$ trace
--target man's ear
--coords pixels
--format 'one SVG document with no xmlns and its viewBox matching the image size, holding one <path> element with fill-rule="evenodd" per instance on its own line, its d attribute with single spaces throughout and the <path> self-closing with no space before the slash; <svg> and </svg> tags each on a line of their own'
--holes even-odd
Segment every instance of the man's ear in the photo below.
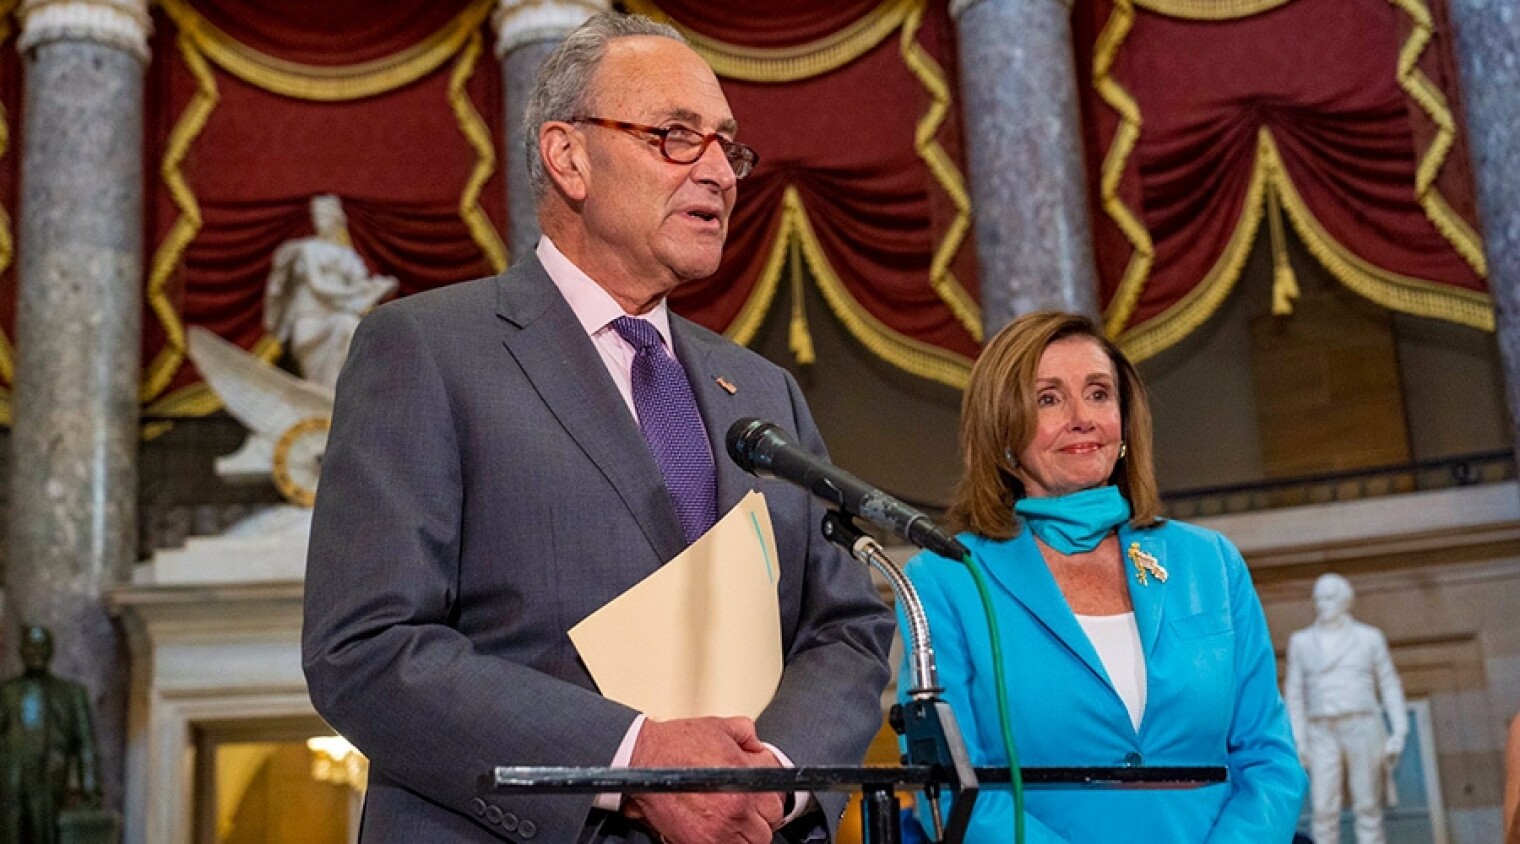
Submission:
<svg viewBox="0 0 1520 844">
<path fill-rule="evenodd" d="M 550 121 L 542 124 L 539 130 L 538 149 L 548 177 L 561 192 L 572 202 L 579 202 L 585 199 L 589 189 L 589 160 L 580 136 L 567 123 Z"/>
</svg>

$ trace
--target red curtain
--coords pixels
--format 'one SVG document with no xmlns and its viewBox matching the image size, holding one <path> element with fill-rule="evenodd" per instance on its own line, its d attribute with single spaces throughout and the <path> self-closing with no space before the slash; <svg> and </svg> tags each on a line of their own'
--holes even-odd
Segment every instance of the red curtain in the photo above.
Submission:
<svg viewBox="0 0 1520 844">
<path fill-rule="evenodd" d="M 461 52 L 414 82 L 359 99 L 323 103 L 274 93 L 207 61 L 217 100 L 191 143 L 179 169 L 202 220 L 165 282 L 162 301 L 155 302 L 151 284 L 144 328 L 145 400 L 164 413 L 205 412 L 204 402 L 190 411 L 174 400 L 199 379 L 171 342 L 174 315 L 184 325 L 201 325 L 249 349 L 261 339 L 263 290 L 274 249 L 285 240 L 312 234 L 308 202 L 314 194 L 333 193 L 344 201 L 352 242 L 373 272 L 398 277 L 400 295 L 489 274 L 496 270 L 460 211 L 462 194 L 481 162 L 450 102 L 450 80 L 466 57 Z M 193 6 L 195 11 L 239 44 L 284 61 L 327 66 L 351 66 L 391 56 L 434 35 L 467 6 L 464 0 L 375 4 L 347 0 L 321 3 L 220 0 Z M 178 127 L 182 133 L 202 87 L 174 20 L 158 11 L 147 90 L 147 213 L 148 274 L 169 255 L 173 232 L 188 219 L 163 171 Z M 497 234 L 505 228 L 505 195 L 500 158 L 502 97 L 499 65 L 490 51 L 490 36 L 482 31 L 463 91 L 487 132 L 497 160 L 477 202 Z"/>
<path fill-rule="evenodd" d="M 1442 4 L 1431 7 L 1433 35 L 1401 80 L 1400 51 L 1424 37 L 1416 13 L 1425 3 L 1394 4 L 1383 0 L 1297 0 L 1251 16 L 1223 21 L 1187 20 L 1107 0 L 1083 0 L 1074 15 L 1102 296 L 1113 334 L 1139 345 L 1143 357 L 1191 331 L 1213 308 L 1199 307 L 1202 285 L 1232 285 L 1239 271 L 1227 266 L 1242 248 L 1238 229 L 1259 223 L 1273 183 L 1261 129 L 1278 157 L 1277 192 L 1286 216 L 1316 255 L 1345 283 L 1389 307 L 1491 327 L 1466 142 L 1460 126 L 1461 107 Z M 1104 169 L 1122 165 L 1114 197 L 1104 203 Z M 1416 175 L 1422 163 L 1439 164 L 1434 181 L 1422 193 Z M 1423 76 L 1437 96 L 1422 103 L 1411 91 Z M 1126 122 L 1139 131 L 1132 153 L 1121 155 Z M 1122 225 L 1127 211 L 1144 227 L 1140 237 Z M 1144 234 L 1153 245 L 1153 261 L 1144 273 Z M 1437 122 L 1443 115 L 1454 123 L 1444 141 Z M 1133 24 L 1116 42 L 1112 38 L 1127 15 Z M 1139 122 L 1125 118 L 1127 96 Z M 1113 63 L 1105 81 L 1105 50 Z"/>
<path fill-rule="evenodd" d="M 16 242 L 19 238 L 20 211 L 19 204 L 19 183 L 23 92 L 22 65 L 16 46 L 17 30 L 11 17 L 15 2 L 0 2 L 0 117 L 4 130 L 0 144 L 0 423 L 8 424 L 10 411 L 9 389 L 13 382 L 13 355 L 17 278 Z"/>
<path fill-rule="evenodd" d="M 976 264 L 969 235 L 955 232 L 958 209 L 915 145 L 915 133 L 933 105 L 930 91 L 906 60 L 899 32 L 893 32 L 853 61 L 827 72 L 793 81 L 774 83 L 720 79 L 740 125 L 740 136 L 762 154 L 759 168 L 741 186 L 722 266 L 712 278 L 677 289 L 672 307 L 719 331 L 729 327 L 753 294 L 778 245 L 787 188 L 795 188 L 828 266 L 846 293 L 846 323 L 860 340 L 886 339 L 889 361 L 919 343 L 959 365 L 961 376 L 979 350 L 976 319 L 960 320 L 930 282 L 931 260 L 949 236 L 959 238 L 948 268 L 975 309 Z M 665 0 L 658 10 L 698 35 L 737 48 L 787 49 L 830 35 L 889 5 L 874 0 L 822 5 L 795 0 L 754 7 L 715 6 L 694 0 Z M 913 41 L 934 61 L 951 91 L 958 79 L 951 24 L 943 4 L 926 4 Z M 963 160 L 959 115 L 952 100 L 932 136 L 958 171 Z"/>
</svg>

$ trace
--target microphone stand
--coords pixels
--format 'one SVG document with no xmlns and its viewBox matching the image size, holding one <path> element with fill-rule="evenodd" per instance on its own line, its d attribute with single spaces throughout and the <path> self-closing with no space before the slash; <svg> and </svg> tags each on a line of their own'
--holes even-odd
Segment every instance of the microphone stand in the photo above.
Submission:
<svg viewBox="0 0 1520 844">
<path fill-rule="evenodd" d="M 891 707 L 888 724 L 905 739 L 904 766 L 926 766 L 932 774 L 922 788 L 929 805 L 936 841 L 958 842 L 963 839 L 980 786 L 950 705 L 942 698 L 927 620 L 919 596 L 899 565 L 888 557 L 878 542 L 862 532 L 847 513 L 828 511 L 821 525 L 823 537 L 847 550 L 856 559 L 880 572 L 889 584 L 908 623 L 906 643 L 911 681 L 908 702 Z M 899 802 L 891 782 L 879 784 L 862 784 L 863 844 L 899 844 L 901 839 Z M 940 813 L 940 788 L 947 787 L 953 798 L 949 818 L 942 823 Z"/>
</svg>

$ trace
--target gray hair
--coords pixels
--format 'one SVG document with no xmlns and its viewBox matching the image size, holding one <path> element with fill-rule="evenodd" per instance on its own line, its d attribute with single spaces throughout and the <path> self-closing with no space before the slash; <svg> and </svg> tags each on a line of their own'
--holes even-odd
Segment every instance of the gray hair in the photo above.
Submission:
<svg viewBox="0 0 1520 844">
<path fill-rule="evenodd" d="M 550 54 L 541 65 L 524 111 L 523 141 L 530 180 L 536 197 L 543 197 L 549 188 L 549 180 L 539 153 L 538 140 L 541 125 L 551 121 L 566 121 L 583 114 L 593 78 L 612 39 L 634 36 L 653 36 L 670 38 L 684 44 L 687 40 L 673 27 L 638 15 L 604 12 L 593 16 L 569 34 Z"/>
</svg>

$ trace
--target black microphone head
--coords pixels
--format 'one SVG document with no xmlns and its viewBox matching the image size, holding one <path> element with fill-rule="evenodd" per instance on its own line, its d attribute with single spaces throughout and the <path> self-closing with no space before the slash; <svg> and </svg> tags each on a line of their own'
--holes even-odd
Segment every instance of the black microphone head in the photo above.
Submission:
<svg viewBox="0 0 1520 844">
<path fill-rule="evenodd" d="M 739 419 L 731 425 L 725 440 L 728 453 L 732 460 L 746 472 L 759 475 L 769 464 L 771 451 L 776 445 L 787 445 L 790 441 L 779 425 L 753 417 Z"/>
</svg>

